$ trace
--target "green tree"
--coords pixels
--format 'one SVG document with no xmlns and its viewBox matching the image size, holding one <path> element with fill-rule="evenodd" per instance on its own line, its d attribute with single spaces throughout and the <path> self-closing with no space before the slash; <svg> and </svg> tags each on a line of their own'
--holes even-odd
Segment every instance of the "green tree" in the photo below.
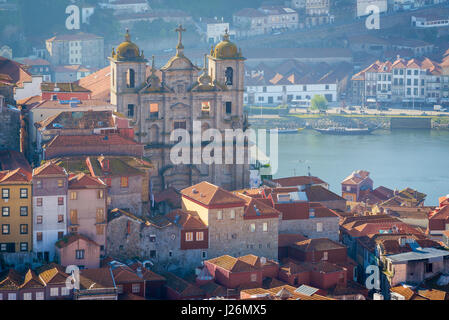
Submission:
<svg viewBox="0 0 449 320">
<path fill-rule="evenodd" d="M 311 100 L 311 104 L 310 109 L 312 110 L 316 110 L 323 111 L 327 110 L 328 106 L 328 102 L 324 96 L 322 95 L 314 95 L 312 99 Z"/>
</svg>

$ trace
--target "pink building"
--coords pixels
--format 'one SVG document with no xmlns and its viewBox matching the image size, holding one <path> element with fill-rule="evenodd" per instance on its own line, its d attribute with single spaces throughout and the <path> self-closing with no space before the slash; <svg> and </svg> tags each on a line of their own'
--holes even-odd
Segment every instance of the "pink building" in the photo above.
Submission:
<svg viewBox="0 0 449 320">
<path fill-rule="evenodd" d="M 85 236 L 78 234 L 71 234 L 58 241 L 55 245 L 56 247 L 56 252 L 60 264 L 64 266 L 77 265 L 80 269 L 91 268 L 100 268 L 100 245 Z"/>
<path fill-rule="evenodd" d="M 97 178 L 82 173 L 80 174 L 69 176 L 68 199 L 68 233 L 79 234 L 88 238 L 100 246 L 100 255 L 104 255 L 106 244 L 107 208 L 107 186 L 103 181 Z"/>
</svg>

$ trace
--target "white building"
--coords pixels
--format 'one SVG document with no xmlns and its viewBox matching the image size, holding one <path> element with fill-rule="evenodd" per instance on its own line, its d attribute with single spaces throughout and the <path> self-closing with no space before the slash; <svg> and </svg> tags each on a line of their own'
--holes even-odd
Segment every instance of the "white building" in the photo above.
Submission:
<svg viewBox="0 0 449 320">
<path fill-rule="evenodd" d="M 68 174 L 64 168 L 48 161 L 47 163 L 33 170 L 33 176 L 32 180 L 33 186 L 33 251 L 37 253 L 39 259 L 49 262 L 55 258 L 55 243 L 59 240 L 63 238 L 67 231 L 67 204 Z"/>
<path fill-rule="evenodd" d="M 323 95 L 329 103 L 337 102 L 339 94 L 342 89 L 340 85 L 343 80 L 351 74 L 353 68 L 348 64 L 344 63 L 334 66 L 323 64 L 318 65 L 310 64 L 303 64 L 292 61 L 289 61 L 272 68 L 262 65 L 246 72 L 245 89 L 244 100 L 245 104 L 262 105 L 274 105 L 303 102 L 306 107 L 315 95 Z"/>
<path fill-rule="evenodd" d="M 413 27 L 422 28 L 431 28 L 444 27 L 449 26 L 449 16 L 429 15 L 417 15 L 411 17 L 411 24 Z"/>
<path fill-rule="evenodd" d="M 147 12 L 151 10 L 151 8 L 147 0 L 106 0 L 105 2 L 99 3 L 100 8 L 107 9 L 112 9 L 116 15 L 127 14 L 138 13 L 142 13 Z"/>
</svg>

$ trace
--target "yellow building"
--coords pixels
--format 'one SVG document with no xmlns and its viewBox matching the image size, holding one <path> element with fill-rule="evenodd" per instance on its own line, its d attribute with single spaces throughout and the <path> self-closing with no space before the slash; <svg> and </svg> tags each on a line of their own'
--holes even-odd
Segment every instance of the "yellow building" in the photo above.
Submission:
<svg viewBox="0 0 449 320">
<path fill-rule="evenodd" d="M 32 251 L 32 201 L 31 175 L 32 174 L 21 168 L 14 170 L 0 171 L 0 211 L 0 253 L 11 252 L 28 252 Z"/>
</svg>

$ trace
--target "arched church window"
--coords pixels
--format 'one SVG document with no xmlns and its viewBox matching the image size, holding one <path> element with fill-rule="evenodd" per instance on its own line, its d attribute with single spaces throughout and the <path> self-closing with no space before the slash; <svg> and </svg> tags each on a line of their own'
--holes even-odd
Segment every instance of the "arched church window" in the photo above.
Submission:
<svg viewBox="0 0 449 320">
<path fill-rule="evenodd" d="M 130 88 L 134 88 L 135 86 L 135 71 L 133 69 L 129 69 L 127 73 L 127 87 Z"/>
<path fill-rule="evenodd" d="M 225 84 L 228 85 L 233 85 L 233 69 L 231 67 L 227 67 L 229 68 L 226 68 L 225 75 Z"/>
</svg>

